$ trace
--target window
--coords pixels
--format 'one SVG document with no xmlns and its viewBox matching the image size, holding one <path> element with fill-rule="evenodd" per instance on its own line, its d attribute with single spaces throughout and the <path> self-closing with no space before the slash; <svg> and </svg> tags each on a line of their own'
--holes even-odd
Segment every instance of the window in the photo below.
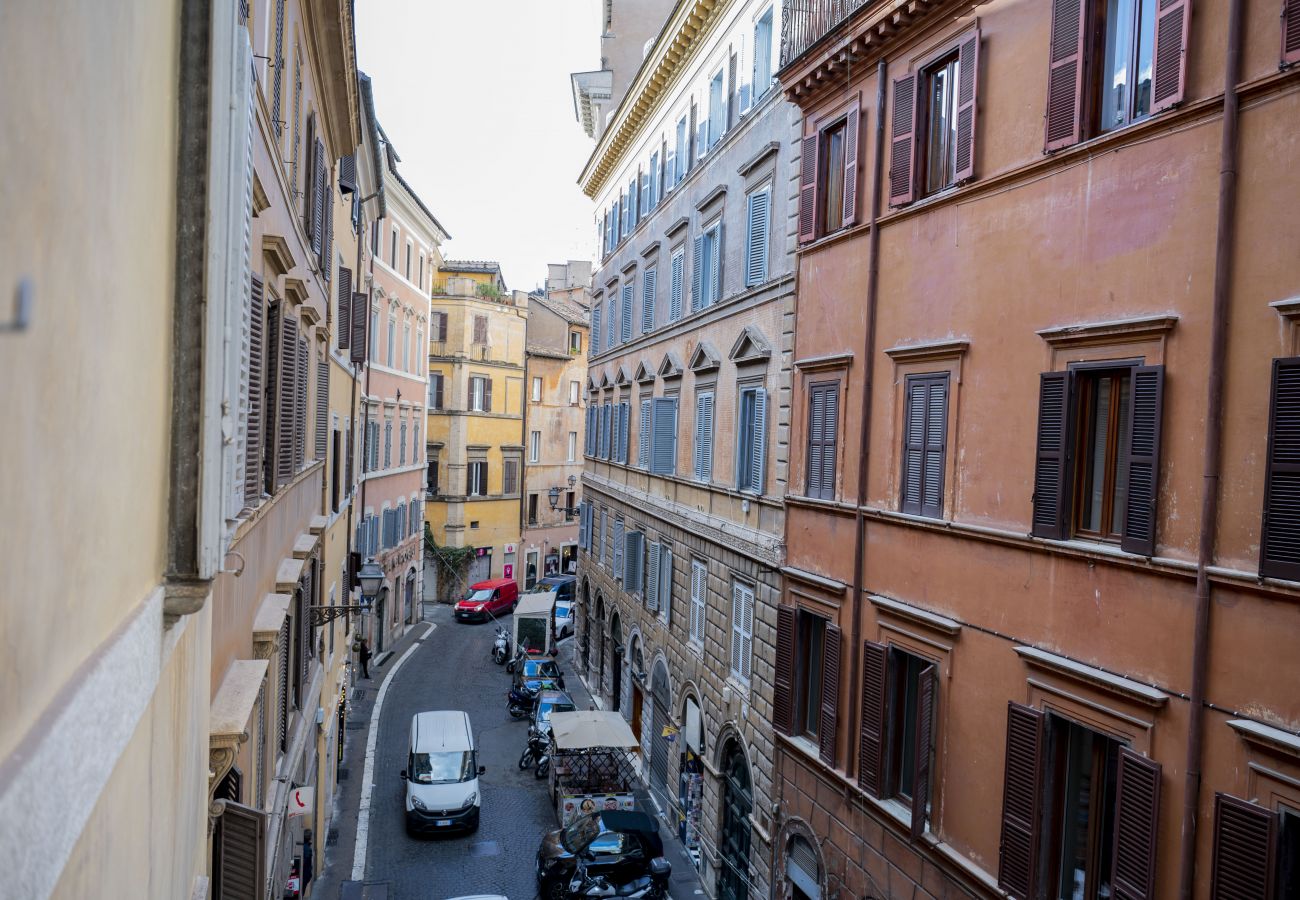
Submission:
<svg viewBox="0 0 1300 900">
<path fill-rule="evenodd" d="M 519 470 L 519 459 L 515 456 L 507 456 L 503 458 L 503 488 L 502 490 L 504 495 L 513 495 L 519 492 L 518 476 Z"/>
<path fill-rule="evenodd" d="M 408 424 L 404 418 L 400 424 L 399 459 L 399 465 L 405 466 L 406 462 L 407 435 L 408 431 Z"/>
<path fill-rule="evenodd" d="M 712 78 L 709 85 L 709 117 L 707 123 L 707 142 L 704 152 L 711 150 L 717 143 L 726 129 L 726 114 L 724 104 L 724 72 L 720 68 Z"/>
<path fill-rule="evenodd" d="M 684 259 L 685 251 L 683 246 L 673 252 L 671 263 L 670 308 L 669 322 L 678 321 L 683 315 L 684 272 Z"/>
<path fill-rule="evenodd" d="M 784 603 L 777 608 L 776 663 L 773 690 L 773 726 L 784 734 L 807 737 L 818 745 L 820 758 L 829 766 L 835 766 L 842 640 L 841 630 L 823 617 Z M 863 741 L 869 736 L 864 722 Z M 872 677 L 869 671 L 864 674 L 864 680 Z"/>
<path fill-rule="evenodd" d="M 621 580 L 624 574 L 625 524 L 623 517 L 616 517 L 613 524 L 611 563 L 610 571 L 616 580 Z"/>
<path fill-rule="evenodd" d="M 656 268 L 650 267 L 643 272 L 642 300 L 641 332 L 646 333 L 652 330 L 654 322 L 657 274 Z"/>
<path fill-rule="evenodd" d="M 748 684 L 751 673 L 753 620 L 755 595 L 753 587 L 737 582 L 733 586 L 733 599 L 731 633 L 730 669 L 732 676 Z"/>
<path fill-rule="evenodd" d="M 611 293 L 608 306 L 608 316 L 606 326 L 605 345 L 608 349 L 616 346 L 619 332 L 617 326 L 620 311 L 618 301 L 618 293 Z"/>
<path fill-rule="evenodd" d="M 575 462 L 577 453 L 577 441 L 578 433 L 575 431 L 568 432 L 567 459 L 568 462 Z"/>
<path fill-rule="evenodd" d="M 901 487 L 901 508 L 903 512 L 935 518 L 943 518 L 943 495 L 946 455 L 945 451 L 948 411 L 948 394 L 949 378 L 946 374 L 909 376 L 905 380 L 905 416 Z"/>
<path fill-rule="evenodd" d="M 486 315 L 480 315 L 476 314 L 473 318 L 473 343 L 480 344 L 486 344 L 488 341 L 488 320 Z"/>
<path fill-rule="evenodd" d="M 398 253 L 398 237 L 399 233 L 397 228 L 393 228 L 391 233 L 390 256 L 390 264 L 393 269 L 396 269 Z"/>
<path fill-rule="evenodd" d="M 808 447 L 806 469 L 806 496 L 824 499 L 834 499 L 835 495 L 838 443 L 837 438 L 839 407 L 839 382 L 813 383 L 809 389 Z"/>
<path fill-rule="evenodd" d="M 648 469 L 650 464 L 651 437 L 651 399 L 647 397 L 640 400 L 638 442 L 638 451 L 637 466 L 643 469 Z"/>
<path fill-rule="evenodd" d="M 1047 874 L 1050 896 L 1062 898 L 1103 898 L 1112 896 L 1114 824 L 1119 746 L 1117 741 L 1058 716 L 1048 715 L 1047 720 L 1047 783 L 1055 786 L 1047 800 L 1047 819 L 1050 832 L 1061 836 L 1049 847 L 1050 859 Z"/>
<path fill-rule="evenodd" d="M 602 315 L 602 303 L 597 303 L 593 309 L 592 316 L 591 341 L 591 352 L 594 354 L 600 352 L 600 346 Z"/>
<path fill-rule="evenodd" d="M 531 381 L 531 398 L 532 402 L 540 402 L 542 398 L 542 378 L 540 377 L 534 376 Z"/>
<path fill-rule="evenodd" d="M 756 22 L 754 34 L 753 90 L 755 104 L 766 94 L 772 83 L 773 17 L 773 10 L 769 7 Z"/>
<path fill-rule="evenodd" d="M 837 230 L 841 227 L 838 220 L 844 203 L 844 147 L 846 131 L 846 123 L 841 121 L 827 129 L 821 135 L 820 148 L 821 158 L 819 168 L 825 175 L 822 190 L 822 201 L 819 211 L 819 231 L 824 234 Z"/>
<path fill-rule="evenodd" d="M 767 280 L 768 269 L 769 216 L 771 193 L 771 187 L 760 190 L 747 196 L 747 219 L 745 261 L 745 285 L 749 287 L 761 284 Z"/>
<path fill-rule="evenodd" d="M 447 341 L 447 334 L 448 316 L 446 312 L 436 311 L 432 313 L 431 329 L 430 334 L 431 340 L 441 343 Z"/>
<path fill-rule="evenodd" d="M 675 474 L 677 421 L 677 397 L 658 397 L 652 399 L 650 471 L 655 474 Z"/>
<path fill-rule="evenodd" d="M 766 442 L 766 391 L 758 386 L 740 390 L 737 418 L 737 455 L 736 459 L 737 485 L 739 489 L 761 494 L 764 486 Z"/>
<path fill-rule="evenodd" d="M 428 449 L 427 454 L 426 485 L 426 492 L 431 495 L 437 495 L 439 491 L 439 462 L 437 450 L 432 449 Z"/>
<path fill-rule="evenodd" d="M 444 374 L 437 372 L 430 372 L 428 378 L 428 399 L 427 404 L 430 409 L 439 410 L 443 410 L 444 394 Z"/>
<path fill-rule="evenodd" d="M 538 525 L 538 503 L 539 495 L 536 493 L 530 493 L 528 496 L 528 523 L 531 525 Z"/>
<path fill-rule="evenodd" d="M 1264 516 L 1260 541 L 1260 576 L 1300 581 L 1300 506 L 1295 501 L 1300 492 L 1300 357 L 1274 360 L 1271 385 L 1269 426 L 1265 467 Z"/>
<path fill-rule="evenodd" d="M 372 360 L 378 360 L 379 323 L 380 319 L 377 307 L 372 307 L 370 318 L 370 337 L 368 358 Z"/>
<path fill-rule="evenodd" d="M 1163 366 L 1143 366 L 1129 360 L 1110 363 L 1077 364 L 1062 372 L 1044 373 L 1040 378 L 1040 403 L 1033 511 L 1033 535 L 1059 539 L 1072 535 L 1106 541 L 1118 541 L 1123 550 L 1149 556 L 1154 552 L 1161 416 L 1163 401 Z"/>
<path fill-rule="evenodd" d="M 714 394 L 710 391 L 697 394 L 695 433 L 694 438 L 694 477 L 698 480 L 708 482 L 712 476 L 714 401 Z"/>
<path fill-rule="evenodd" d="M 657 542 L 647 545 L 647 569 L 645 583 L 645 602 L 647 609 L 660 614 L 660 619 L 666 623 L 671 623 L 672 563 L 672 553 L 669 545 Z"/>
<path fill-rule="evenodd" d="M 471 376 L 469 380 L 469 410 L 476 412 L 491 412 L 491 379 L 484 376 Z"/>
<path fill-rule="evenodd" d="M 707 579 L 707 567 L 706 563 L 697 559 L 692 561 L 691 602 L 691 613 L 689 631 L 689 639 L 699 650 L 703 649 L 706 618 Z"/>
<path fill-rule="evenodd" d="M 645 535 L 639 531 L 630 531 L 625 535 L 624 544 L 623 589 L 629 593 L 644 593 L 644 575 Z"/>
<path fill-rule="evenodd" d="M 530 434 L 529 457 L 531 462 L 535 463 L 539 461 L 540 453 L 541 431 L 532 431 Z"/>
<path fill-rule="evenodd" d="M 722 227 L 720 219 L 707 227 L 701 235 L 694 239 L 694 263 L 692 293 L 692 310 L 697 311 L 719 301 L 721 297 L 721 281 Z"/>
<path fill-rule="evenodd" d="M 395 313 L 391 313 L 388 320 L 386 351 L 387 349 L 386 364 L 390 367 L 394 367 L 396 358 L 396 333 L 397 321 Z"/>
<path fill-rule="evenodd" d="M 569 384 L 570 385 L 569 396 L 569 405 L 574 406 L 579 406 L 580 402 L 580 382 L 576 380 L 571 380 Z"/>
<path fill-rule="evenodd" d="M 385 469 L 390 468 L 392 464 L 392 420 L 388 419 L 385 423 L 384 430 L 384 442 L 383 465 Z"/>
<path fill-rule="evenodd" d="M 601 404 L 600 411 L 600 425 L 598 449 L 597 457 L 608 460 L 610 456 L 611 430 L 611 405 L 606 402 Z"/>
<path fill-rule="evenodd" d="M 855 224 L 857 220 L 858 145 L 861 117 L 860 107 L 861 95 L 855 94 L 843 116 L 804 138 L 801 143 L 800 180 L 800 194 L 798 216 L 799 242 L 805 242 Z M 890 175 L 892 180 L 897 165 L 891 162 Z"/>
<path fill-rule="evenodd" d="M 954 51 L 923 71 L 925 107 L 925 148 L 921 156 L 924 190 L 927 195 L 940 192 L 956 183 L 957 113 L 960 74 L 958 53 Z"/>
<path fill-rule="evenodd" d="M 371 232 L 370 251 L 373 256 L 378 257 L 380 252 L 380 234 L 381 222 L 378 219 L 371 224 Z"/>
<path fill-rule="evenodd" d="M 681 182 L 688 170 L 689 165 L 688 150 L 688 127 L 687 118 L 684 114 L 678 121 L 676 126 L 674 160 L 675 164 L 672 177 L 672 187 Z"/>
<path fill-rule="evenodd" d="M 467 469 L 468 475 L 467 496 L 486 496 L 488 492 L 487 483 L 488 475 L 487 460 L 470 460 Z"/>
<path fill-rule="evenodd" d="M 418 279 L 417 283 L 421 290 L 424 291 L 424 277 L 425 257 L 425 253 L 420 253 L 419 256 Z"/>
<path fill-rule="evenodd" d="M 582 336 L 581 332 L 575 331 L 571 331 L 569 335 L 569 348 L 572 355 L 580 354 L 582 350 Z"/>
<path fill-rule="evenodd" d="M 1215 796 L 1212 877 L 1210 897 L 1274 897 L 1278 900 L 1291 900 L 1300 895 L 1300 811 L 1283 803 L 1275 810 L 1225 794 Z M 1268 890 L 1272 880 L 1272 893 Z"/>
<path fill-rule="evenodd" d="M 1095 13 L 1102 17 L 1104 33 L 1101 63 L 1096 74 L 1096 83 L 1098 115 L 1097 128 L 1098 133 L 1120 127 L 1149 115 L 1152 110 L 1152 84 L 1155 37 L 1156 0 L 1106 0 L 1103 12 L 1099 1 Z"/>
<path fill-rule="evenodd" d="M 632 327 L 634 296 L 634 275 L 630 275 L 622 287 L 622 294 L 621 305 L 622 315 L 620 333 L 620 338 L 623 343 L 630 341 L 632 336 Z"/>
<path fill-rule="evenodd" d="M 827 620 L 800 610 L 798 617 L 798 653 L 799 657 L 798 714 L 795 733 L 806 736 L 817 742 L 819 734 L 822 699 L 822 678 Z"/>
<path fill-rule="evenodd" d="M 617 403 L 616 445 L 615 458 L 618 463 L 626 464 L 628 460 L 630 413 L 630 404 L 626 401 Z"/>
<path fill-rule="evenodd" d="M 402 370 L 407 372 L 411 371 L 410 360 L 411 336 L 411 329 L 409 323 L 404 323 L 403 330 Z"/>
<path fill-rule="evenodd" d="M 411 268 L 413 248 L 411 242 L 407 241 L 405 249 L 405 254 L 404 277 L 409 281 L 411 277 Z"/>
<path fill-rule="evenodd" d="M 650 155 L 648 180 L 647 184 L 648 202 L 643 210 L 646 215 L 657 206 L 660 192 L 660 154 L 658 150 Z"/>
</svg>

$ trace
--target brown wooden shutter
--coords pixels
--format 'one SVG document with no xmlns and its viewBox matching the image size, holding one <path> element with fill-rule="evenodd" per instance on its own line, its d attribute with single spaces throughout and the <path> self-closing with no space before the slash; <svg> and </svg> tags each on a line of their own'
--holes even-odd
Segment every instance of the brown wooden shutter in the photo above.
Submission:
<svg viewBox="0 0 1300 900">
<path fill-rule="evenodd" d="M 437 313 L 438 321 L 438 340 L 445 342 L 447 339 L 448 315 L 444 312 Z"/>
<path fill-rule="evenodd" d="M 294 447 L 294 471 L 301 469 L 305 461 L 307 425 L 309 377 L 309 352 L 306 339 L 301 334 L 298 339 L 296 361 L 297 367 L 295 390 Z"/>
<path fill-rule="evenodd" d="M 773 702 L 773 726 L 778 732 L 789 735 L 793 733 L 793 695 L 796 613 L 795 607 L 783 604 L 778 606 L 777 613 L 776 651 Z"/>
<path fill-rule="evenodd" d="M 214 832 L 213 853 L 213 900 L 245 900 L 264 896 L 267 878 L 265 852 L 268 815 L 261 811 L 227 799 Z"/>
<path fill-rule="evenodd" d="M 1259 576 L 1300 581 L 1300 357 L 1274 359 L 1271 385 L 1263 516 L 1260 545 Z"/>
<path fill-rule="evenodd" d="M 327 450 L 329 431 L 329 362 L 328 353 L 317 358 L 317 399 L 315 447 L 315 459 L 320 460 L 325 459 Z"/>
<path fill-rule="evenodd" d="M 955 154 L 955 181 L 962 182 L 974 177 L 980 36 L 980 30 L 976 29 L 961 39 L 959 53 L 959 85 L 956 118 L 957 124 Z"/>
<path fill-rule="evenodd" d="M 844 146 L 844 168 L 842 226 L 847 227 L 857 223 L 857 189 L 859 178 L 859 141 L 861 125 L 861 95 L 859 91 L 854 97 L 846 119 Z"/>
<path fill-rule="evenodd" d="M 1032 523 L 1032 535 L 1063 540 L 1067 535 L 1069 443 L 1070 427 L 1069 402 L 1072 391 L 1072 380 L 1068 371 L 1042 373 L 1040 377 L 1040 392 Z"/>
<path fill-rule="evenodd" d="M 1269 900 L 1273 895 L 1275 828 L 1276 815 L 1269 810 L 1223 793 L 1216 793 L 1210 895 L 1210 900 Z"/>
<path fill-rule="evenodd" d="M 352 290 L 352 272 L 348 267 L 339 266 L 337 288 L 337 301 L 338 311 L 335 330 L 339 350 L 349 349 L 352 324 L 351 310 Z"/>
<path fill-rule="evenodd" d="M 444 379 L 442 374 L 438 374 L 436 379 L 435 402 L 435 408 L 440 409 L 444 409 Z"/>
<path fill-rule="evenodd" d="M 1082 0 L 1054 0 L 1053 4 L 1049 50 L 1049 72 L 1047 80 L 1047 108 L 1045 118 L 1045 151 L 1050 152 L 1079 142 L 1081 135 L 1081 111 L 1084 82 L 1083 70 L 1086 33 L 1086 3 Z"/>
<path fill-rule="evenodd" d="M 1160 0 L 1156 18 L 1156 30 L 1154 46 L 1154 67 L 1152 94 L 1152 112 L 1157 112 L 1180 103 L 1184 97 L 1186 74 L 1186 60 L 1191 12 L 1191 0 Z"/>
<path fill-rule="evenodd" d="M 484 379 L 484 412 L 492 412 L 492 379 L 488 377 Z"/>
<path fill-rule="evenodd" d="M 244 505 L 253 506 L 259 501 L 261 494 L 261 473 L 263 446 L 265 437 L 264 424 L 264 395 L 263 369 L 265 362 L 265 304 L 264 283 L 260 274 L 252 273 L 250 296 L 250 330 L 248 388 L 248 401 L 245 452 L 244 491 Z"/>
<path fill-rule="evenodd" d="M 837 733 L 842 635 L 841 628 L 828 623 L 825 630 L 825 643 L 822 676 L 822 692 L 819 729 L 819 746 L 820 758 L 829 766 L 834 767 L 836 762 Z"/>
<path fill-rule="evenodd" d="M 1151 900 L 1155 895 L 1155 874 L 1161 786 L 1161 765 L 1124 746 L 1119 753 L 1114 832 L 1114 855 L 1113 896 L 1118 900 Z"/>
<path fill-rule="evenodd" d="M 916 126 L 916 77 L 910 74 L 893 82 L 893 101 L 889 176 L 890 188 L 889 204 L 892 208 L 912 203 L 914 197 L 914 189 L 912 172 L 914 153 L 913 143 Z"/>
<path fill-rule="evenodd" d="M 813 240 L 816 235 L 815 231 L 818 176 L 819 136 L 815 134 L 802 139 L 800 178 L 799 224 L 799 242 L 807 242 Z"/>
<path fill-rule="evenodd" d="M 280 324 L 277 354 L 278 397 L 276 445 L 275 450 L 275 484 L 276 490 L 292 479 L 294 472 L 294 448 L 296 419 L 295 406 L 297 395 L 297 363 L 298 321 L 295 317 L 284 315 Z"/>
<path fill-rule="evenodd" d="M 1121 547 L 1124 551 L 1149 556 L 1154 555 L 1158 490 L 1164 371 L 1163 366 L 1145 366 L 1132 369 L 1129 411 L 1129 446 L 1125 448 L 1122 463 L 1128 469 L 1127 492 Z"/>
<path fill-rule="evenodd" d="M 918 841 L 925 832 L 930 803 L 937 685 L 937 667 L 932 664 L 923 668 L 918 677 L 918 700 L 916 714 L 914 777 L 912 788 L 911 821 L 911 837 Z"/>
<path fill-rule="evenodd" d="M 344 431 L 344 455 L 346 462 L 345 466 L 346 482 L 346 488 L 345 493 L 351 494 L 355 484 L 354 479 L 354 458 L 355 454 L 354 449 L 353 430 L 356 426 L 354 422 L 351 427 Z"/>
<path fill-rule="evenodd" d="M 1281 59 L 1281 65 L 1287 66 L 1300 62 L 1300 0 L 1283 0 L 1281 38 L 1282 42 Z"/>
<path fill-rule="evenodd" d="M 279 710 L 278 733 L 279 747 L 282 752 L 287 750 L 287 723 L 289 710 L 290 660 L 290 619 L 286 616 L 281 626 L 278 645 L 279 661 Z"/>
<path fill-rule="evenodd" d="M 1003 803 L 999 855 L 999 887 L 1018 900 L 1028 900 L 1036 891 L 1037 855 L 1039 842 L 1041 783 L 1040 772 L 1044 725 L 1044 713 L 1012 702 L 1008 706 L 1008 714 Z"/>
<path fill-rule="evenodd" d="M 864 639 L 863 646 L 863 672 L 858 781 L 860 786 L 875 797 L 882 797 L 884 790 L 884 734 L 886 713 L 888 650 L 886 646 Z"/>
<path fill-rule="evenodd" d="M 360 365 L 366 363 L 368 352 L 368 331 L 370 306 L 367 294 L 354 291 L 350 307 L 351 323 L 350 348 L 350 361 L 355 365 Z"/>
</svg>

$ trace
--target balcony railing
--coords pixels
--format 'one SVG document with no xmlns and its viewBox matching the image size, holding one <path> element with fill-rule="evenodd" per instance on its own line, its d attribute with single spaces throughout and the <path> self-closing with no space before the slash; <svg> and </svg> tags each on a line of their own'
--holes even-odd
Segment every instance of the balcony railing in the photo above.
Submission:
<svg viewBox="0 0 1300 900">
<path fill-rule="evenodd" d="M 807 51 L 811 46 L 858 10 L 869 4 L 872 0 L 788 0 L 783 6 L 780 65 L 784 67 Z"/>
</svg>

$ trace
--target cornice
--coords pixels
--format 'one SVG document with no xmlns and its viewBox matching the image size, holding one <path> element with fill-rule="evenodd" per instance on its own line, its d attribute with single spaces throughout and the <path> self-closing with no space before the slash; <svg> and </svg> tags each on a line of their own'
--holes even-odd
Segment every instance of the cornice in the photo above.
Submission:
<svg viewBox="0 0 1300 900">
<path fill-rule="evenodd" d="M 615 126 L 606 130 L 580 175 L 579 183 L 586 195 L 594 199 L 645 122 L 655 110 L 685 63 L 692 59 L 725 4 L 719 0 L 685 0 L 680 3 L 642 65 L 614 115 Z"/>
</svg>

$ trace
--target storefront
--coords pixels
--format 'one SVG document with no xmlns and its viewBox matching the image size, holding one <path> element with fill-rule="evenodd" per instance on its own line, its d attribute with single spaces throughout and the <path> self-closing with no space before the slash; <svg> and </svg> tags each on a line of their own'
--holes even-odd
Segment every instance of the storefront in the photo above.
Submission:
<svg viewBox="0 0 1300 900">
<path fill-rule="evenodd" d="M 678 825 L 678 836 L 697 868 L 700 864 L 700 823 L 703 801 L 703 774 L 702 755 L 704 751 L 703 740 L 702 718 L 699 706 L 693 697 L 687 697 L 684 706 L 684 724 L 679 762 L 678 797 L 679 816 Z"/>
</svg>

